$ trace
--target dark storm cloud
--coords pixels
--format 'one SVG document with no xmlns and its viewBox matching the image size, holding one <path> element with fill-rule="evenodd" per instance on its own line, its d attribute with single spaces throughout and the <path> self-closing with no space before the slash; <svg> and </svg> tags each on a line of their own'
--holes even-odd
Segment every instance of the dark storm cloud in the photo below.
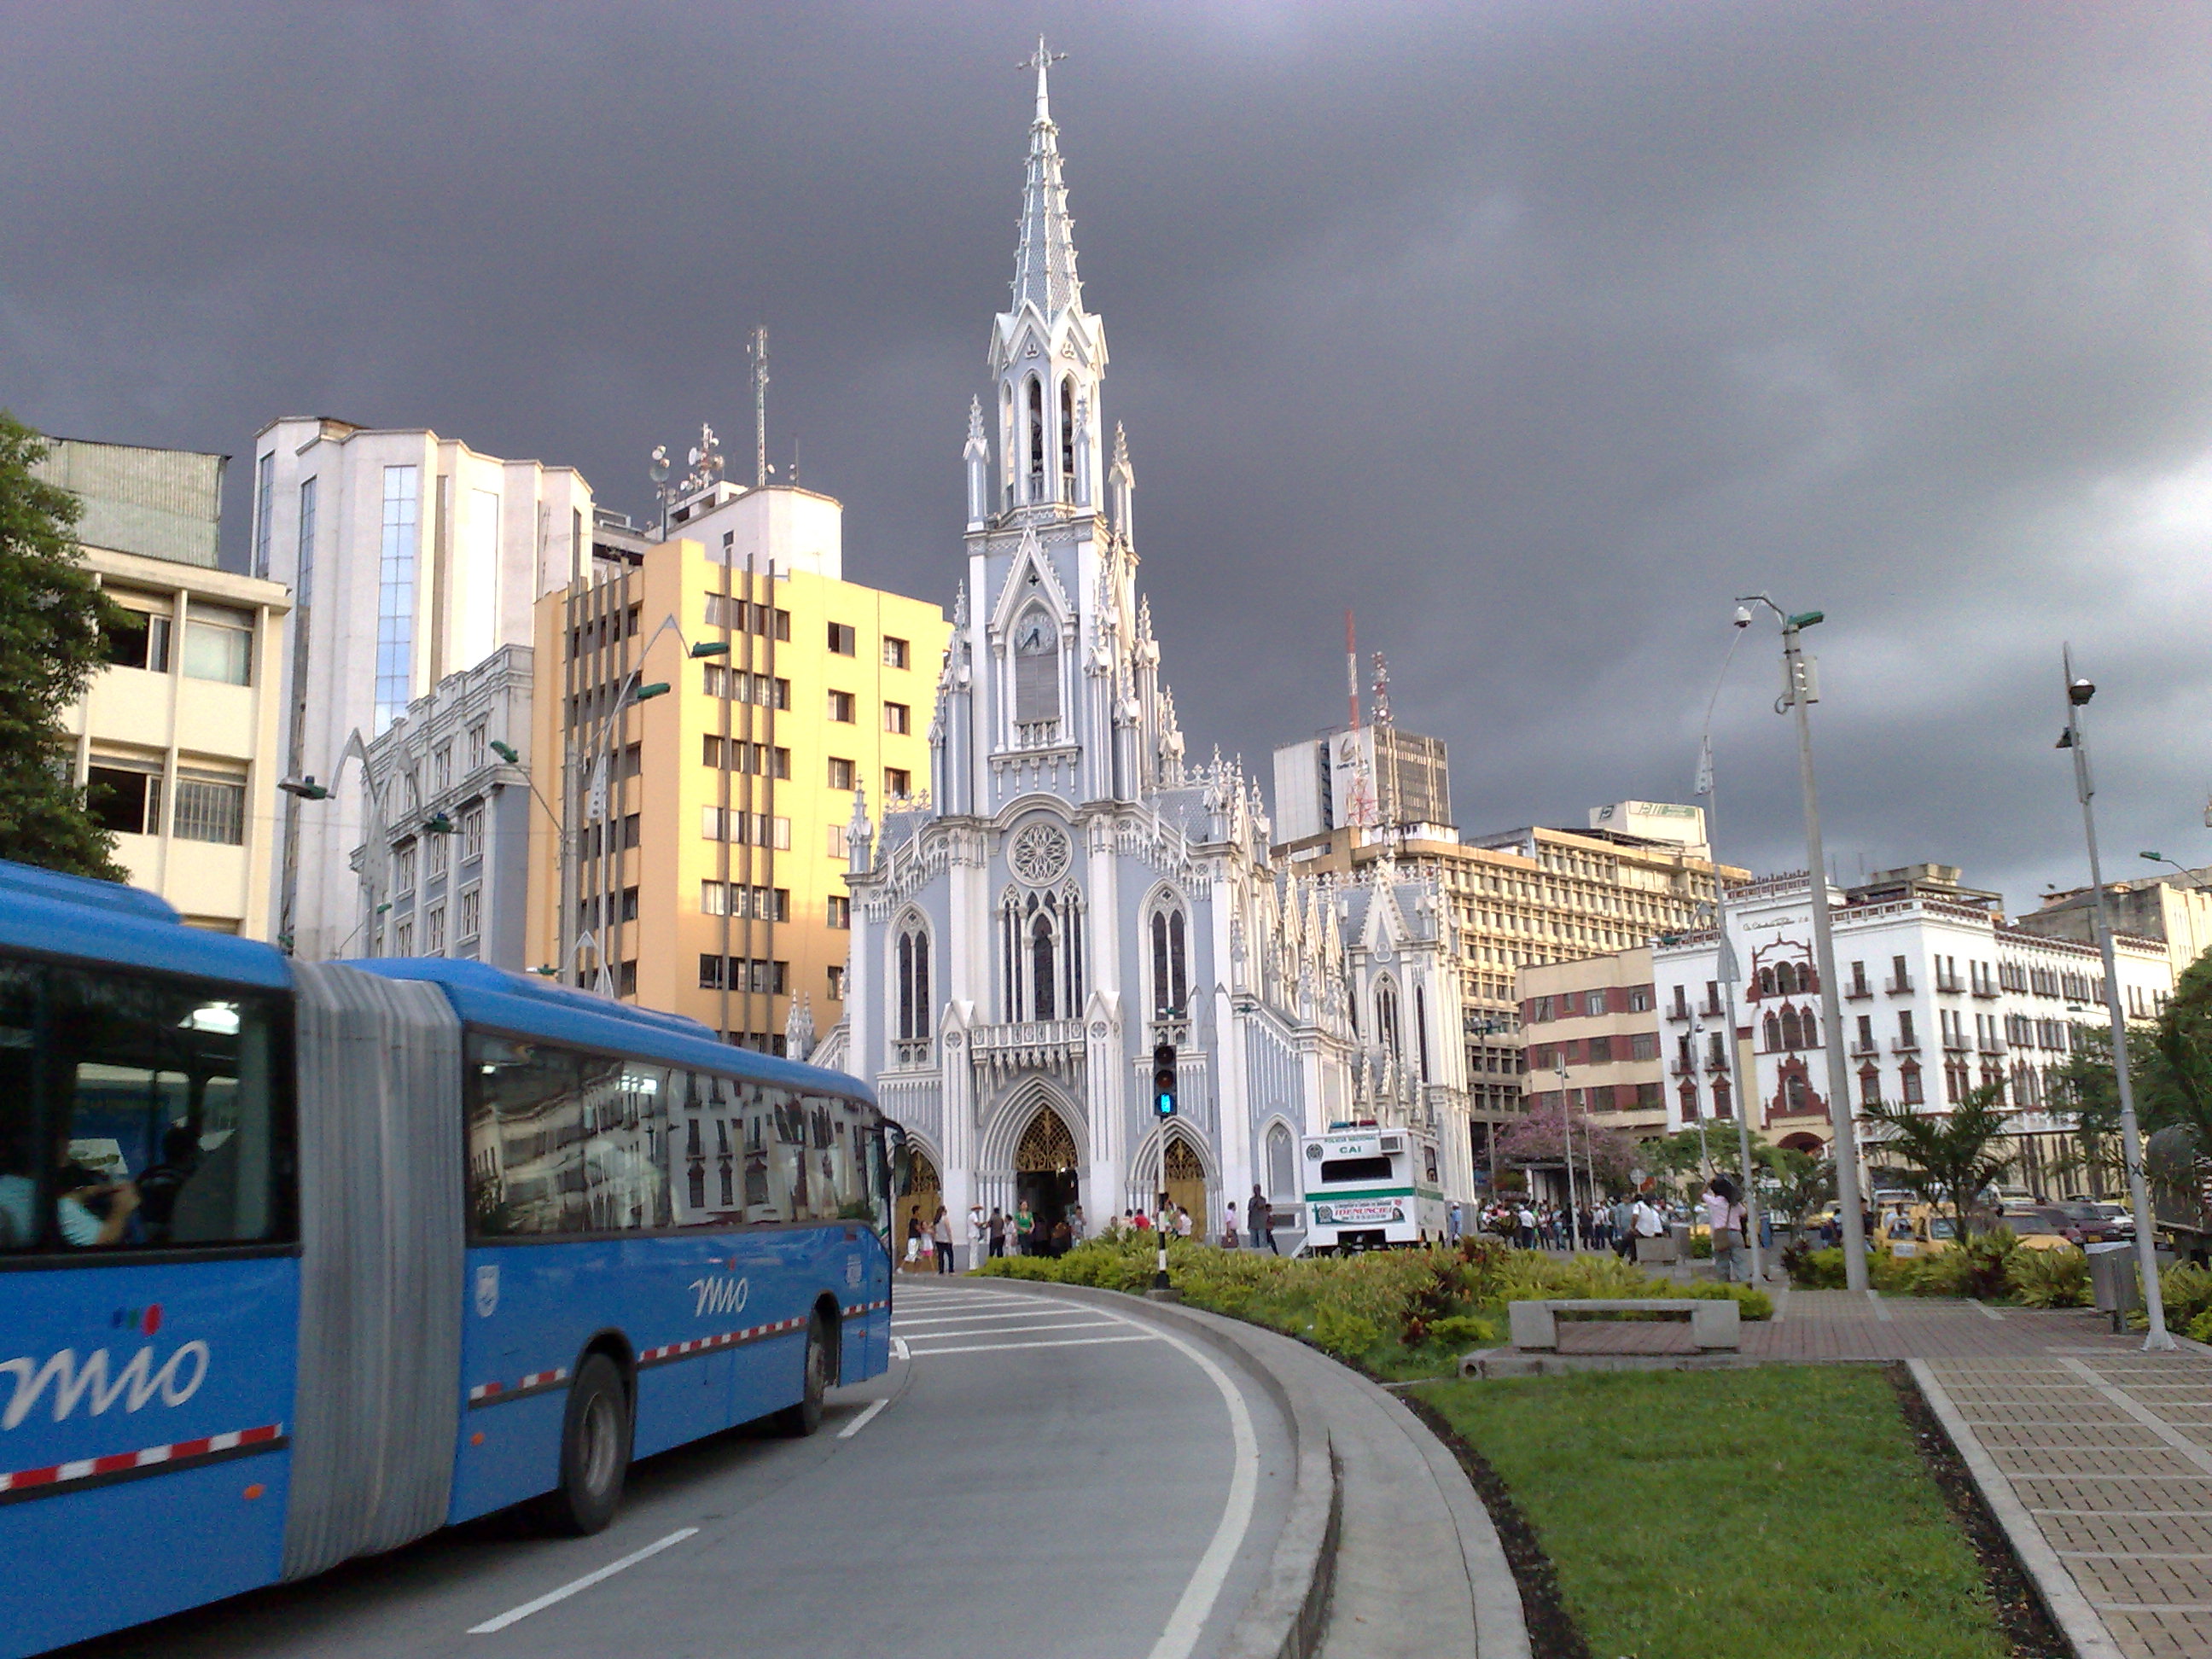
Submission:
<svg viewBox="0 0 2212 1659">
<path fill-rule="evenodd" d="M 1106 411 L 1131 434 L 1145 576 L 1194 748 L 1265 751 L 1340 716 L 1342 609 L 1391 659 L 1400 720 L 1450 740 L 1462 823 L 1571 822 L 1605 799 L 1682 799 L 1736 592 L 1825 608 L 1819 735 L 1831 845 L 1842 872 L 1925 857 L 1960 862 L 2023 906 L 2044 881 L 2080 878 L 2066 770 L 2054 753 L 2058 641 L 2069 636 L 2106 690 L 2095 706 L 2109 840 L 2206 863 L 2207 550 L 2212 544 L 2211 14 L 2203 7 L 1545 5 L 1444 7 L 0 7 L 0 399 L 51 431 L 246 453 L 255 428 L 285 412 L 434 427 L 489 452 L 577 465 L 609 502 L 642 507 L 644 453 L 710 421 L 745 447 L 744 330 L 772 328 L 771 445 L 846 504 L 849 574 L 947 602 L 959 572 L 960 435 L 1011 265 L 1027 94 L 1015 67 L 1040 21 L 1072 55 L 1054 85 L 1088 295 L 1115 352 Z M 1733 855 L 1765 867 L 1802 856 L 1771 635 L 1739 653 L 1717 720 Z M 243 542 L 242 468 L 228 532 Z"/>
</svg>

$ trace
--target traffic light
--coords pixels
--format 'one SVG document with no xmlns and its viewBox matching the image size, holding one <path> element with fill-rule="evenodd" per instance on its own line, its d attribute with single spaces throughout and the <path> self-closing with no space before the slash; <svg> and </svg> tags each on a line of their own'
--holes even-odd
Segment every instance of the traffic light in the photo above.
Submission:
<svg viewBox="0 0 2212 1659">
<path fill-rule="evenodd" d="M 1153 1078 L 1154 1107 L 1156 1116 L 1163 1120 L 1173 1118 L 1176 1114 L 1176 1050 L 1172 1043 L 1156 1044 L 1153 1059 Z"/>
</svg>

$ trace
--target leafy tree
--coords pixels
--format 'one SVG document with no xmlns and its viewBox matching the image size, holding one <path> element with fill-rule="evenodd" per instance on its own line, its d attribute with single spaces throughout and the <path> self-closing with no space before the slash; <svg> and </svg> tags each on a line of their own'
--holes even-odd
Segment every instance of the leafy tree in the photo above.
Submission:
<svg viewBox="0 0 2212 1659">
<path fill-rule="evenodd" d="M 1967 1236 L 1969 1207 L 1976 1195 L 2013 1165 L 2013 1155 L 1997 1149 L 2012 1131 L 2002 1102 L 2005 1085 L 1999 1081 L 1972 1090 L 1947 1114 L 1925 1114 L 1894 1103 L 1868 1103 L 1863 1114 L 1888 1131 L 1881 1142 L 1883 1152 L 1902 1163 L 1901 1179 L 1927 1202 L 1933 1206 L 1949 1200 L 1962 1241 Z"/>
<path fill-rule="evenodd" d="M 1802 1225 L 1804 1216 L 1835 1197 L 1835 1167 L 1832 1159 L 1817 1158 L 1796 1148 L 1775 1146 L 1758 1148 L 1761 1161 L 1773 1170 L 1778 1182 L 1771 1200 L 1773 1209 L 1792 1226 Z"/>
<path fill-rule="evenodd" d="M 125 873 L 112 859 L 113 837 L 88 814 L 83 791 L 73 785 L 64 714 L 79 700 L 102 659 L 100 629 L 121 619 L 83 565 L 73 530 L 82 507 L 73 495 L 36 477 L 32 470 L 51 447 L 40 434 L 0 410 L 0 857 L 79 874 L 122 880 Z"/>
<path fill-rule="evenodd" d="M 1536 1107 L 1498 1134 L 1495 1145 L 1498 1161 L 1508 1164 L 1565 1161 L 1567 1144 L 1571 1136 L 1572 1162 L 1577 1177 L 1594 1163 L 1601 1182 L 1617 1189 L 1626 1185 L 1638 1157 L 1635 1143 L 1617 1129 L 1596 1124 L 1588 1115 L 1554 1103 Z"/>
</svg>

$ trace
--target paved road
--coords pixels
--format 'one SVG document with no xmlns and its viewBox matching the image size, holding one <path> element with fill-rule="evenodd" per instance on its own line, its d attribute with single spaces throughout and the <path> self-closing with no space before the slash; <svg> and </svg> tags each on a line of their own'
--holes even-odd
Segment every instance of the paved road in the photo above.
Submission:
<svg viewBox="0 0 2212 1659">
<path fill-rule="evenodd" d="M 821 1433 L 797 1443 L 739 1431 L 640 1463 L 615 1526 L 594 1539 L 548 1540 L 501 1516 L 453 1529 L 386 1556 L 87 1644 L 82 1653 L 184 1659 L 495 1659 L 651 1652 L 654 1659 L 1024 1655 L 1025 1659 L 1178 1659 L 1212 1652 L 1261 1577 L 1291 1489 L 1291 1448 L 1278 1411 L 1257 1383 L 1213 1348 L 1148 1322 L 1141 1303 L 1114 1311 L 972 1279 L 901 1281 L 893 1330 L 904 1351 L 884 1378 L 836 1394 Z M 544 1598 L 618 1565 L 556 1601 Z"/>
</svg>

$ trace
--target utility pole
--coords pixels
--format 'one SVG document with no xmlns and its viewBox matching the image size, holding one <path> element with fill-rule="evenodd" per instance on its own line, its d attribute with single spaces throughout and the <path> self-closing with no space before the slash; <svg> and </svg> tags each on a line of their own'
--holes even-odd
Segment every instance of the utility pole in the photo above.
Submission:
<svg viewBox="0 0 2212 1659">
<path fill-rule="evenodd" d="M 1802 651 L 1801 629 L 1823 621 L 1823 612 L 1784 613 L 1765 593 L 1740 598 L 1738 617 L 1747 623 L 1749 602 L 1763 604 L 1782 621 L 1785 689 L 1777 708 L 1794 710 L 1798 742 L 1800 779 L 1806 825 L 1809 904 L 1820 981 L 1834 1159 L 1848 1288 L 1855 1293 L 1869 1289 L 1848 1066 L 1841 1041 L 1841 1012 L 1827 891 L 1827 876 L 1811 750 L 1808 705 L 1819 696 L 1812 666 Z"/>
<path fill-rule="evenodd" d="M 2081 712 L 2095 695 L 2094 684 L 2074 674 L 2069 646 L 2062 648 L 2066 694 L 2066 726 L 2056 747 L 2071 750 L 2095 901 L 2094 912 L 2103 969 L 2122 1123 L 2123 1142 L 2148 1328 L 2142 1346 L 2147 1352 L 2172 1351 L 2178 1346 L 2166 1322 L 2155 1253 L 2154 1220 L 2148 1193 L 2138 1119 L 2133 1093 L 2126 1019 L 2117 968 L 2116 951 L 2100 866 L 2093 807 L 2094 788 Z"/>
</svg>

